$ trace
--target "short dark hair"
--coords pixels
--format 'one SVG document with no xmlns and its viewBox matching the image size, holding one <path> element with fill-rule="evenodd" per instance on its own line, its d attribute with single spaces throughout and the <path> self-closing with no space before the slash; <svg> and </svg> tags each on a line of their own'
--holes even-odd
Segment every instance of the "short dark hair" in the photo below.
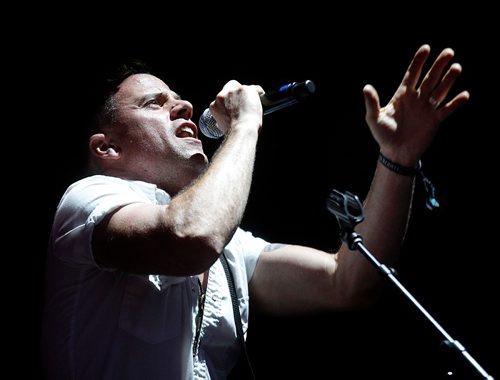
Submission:
<svg viewBox="0 0 500 380">
<path fill-rule="evenodd" d="M 114 96 L 119 89 L 122 82 L 131 75 L 140 74 L 152 74 L 152 68 L 146 63 L 139 59 L 130 59 L 115 66 L 106 74 L 96 93 L 96 107 L 95 117 L 93 123 L 93 129 L 97 132 L 112 121 L 113 113 L 115 109 Z"/>
</svg>

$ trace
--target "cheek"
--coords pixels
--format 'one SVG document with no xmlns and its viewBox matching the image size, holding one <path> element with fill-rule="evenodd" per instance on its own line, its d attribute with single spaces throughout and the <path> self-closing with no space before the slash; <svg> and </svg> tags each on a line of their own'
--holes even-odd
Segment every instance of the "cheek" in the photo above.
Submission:
<svg viewBox="0 0 500 380">
<path fill-rule="evenodd" d="M 174 149 L 173 144 L 173 139 L 175 139 L 175 136 L 170 136 L 163 130 L 154 130 L 149 129 L 144 131 L 144 132 L 134 137 L 135 143 L 137 147 L 145 152 L 149 152 L 153 154 L 163 154 L 170 152 Z"/>
<path fill-rule="evenodd" d="M 125 142 L 134 150 L 153 155 L 163 154 L 170 152 L 175 151 L 176 138 L 173 126 L 163 117 L 147 117 L 144 115 L 134 114 L 133 116 L 129 115 L 122 115 L 120 122 L 123 131 L 126 131 L 123 137 Z"/>
<path fill-rule="evenodd" d="M 169 137 L 165 127 L 165 125 L 161 124 L 154 120 L 145 120 L 138 123 L 136 122 L 133 126 L 128 128 L 128 132 L 126 138 L 130 143 L 140 146 L 146 147 L 150 146 L 154 146 L 159 147 L 169 141 L 172 137 Z"/>
</svg>

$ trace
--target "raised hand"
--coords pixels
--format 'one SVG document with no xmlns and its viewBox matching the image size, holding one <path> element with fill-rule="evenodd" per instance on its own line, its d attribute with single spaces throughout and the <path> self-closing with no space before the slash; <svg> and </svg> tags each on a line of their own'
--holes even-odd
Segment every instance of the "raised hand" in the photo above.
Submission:
<svg viewBox="0 0 500 380">
<path fill-rule="evenodd" d="M 433 139 L 441 122 L 469 99 L 469 94 L 466 90 L 460 93 L 447 102 L 443 104 L 462 69 L 460 64 L 454 63 L 446 69 L 454 55 L 454 51 L 449 48 L 443 49 L 423 79 L 420 81 L 423 68 L 430 54 L 430 45 L 423 45 L 417 51 L 404 76 L 403 80 L 390 101 L 384 107 L 380 107 L 380 102 L 377 92 L 373 86 L 367 84 L 363 90 L 365 98 L 366 114 L 366 120 L 376 141 L 379 145 L 381 151 L 385 156 L 402 165 L 409 166 L 414 166 Z"/>
</svg>

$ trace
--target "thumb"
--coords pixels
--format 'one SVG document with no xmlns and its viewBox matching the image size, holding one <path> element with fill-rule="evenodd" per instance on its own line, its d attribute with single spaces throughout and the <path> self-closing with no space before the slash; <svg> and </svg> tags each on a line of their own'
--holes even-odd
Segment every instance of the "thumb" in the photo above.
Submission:
<svg viewBox="0 0 500 380">
<path fill-rule="evenodd" d="M 374 123 L 377 119 L 379 114 L 380 108 L 380 104 L 379 97 L 377 92 L 373 86 L 367 83 L 363 89 L 363 91 L 365 102 L 366 113 L 365 118 L 368 124 Z"/>
</svg>

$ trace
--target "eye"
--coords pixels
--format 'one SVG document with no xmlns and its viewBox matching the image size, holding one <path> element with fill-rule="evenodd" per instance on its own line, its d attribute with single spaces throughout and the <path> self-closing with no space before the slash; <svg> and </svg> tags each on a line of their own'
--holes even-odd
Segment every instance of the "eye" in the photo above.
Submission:
<svg viewBox="0 0 500 380">
<path fill-rule="evenodd" d="M 144 107 L 153 106 L 161 106 L 159 99 L 155 98 L 153 98 L 144 103 Z"/>
</svg>

